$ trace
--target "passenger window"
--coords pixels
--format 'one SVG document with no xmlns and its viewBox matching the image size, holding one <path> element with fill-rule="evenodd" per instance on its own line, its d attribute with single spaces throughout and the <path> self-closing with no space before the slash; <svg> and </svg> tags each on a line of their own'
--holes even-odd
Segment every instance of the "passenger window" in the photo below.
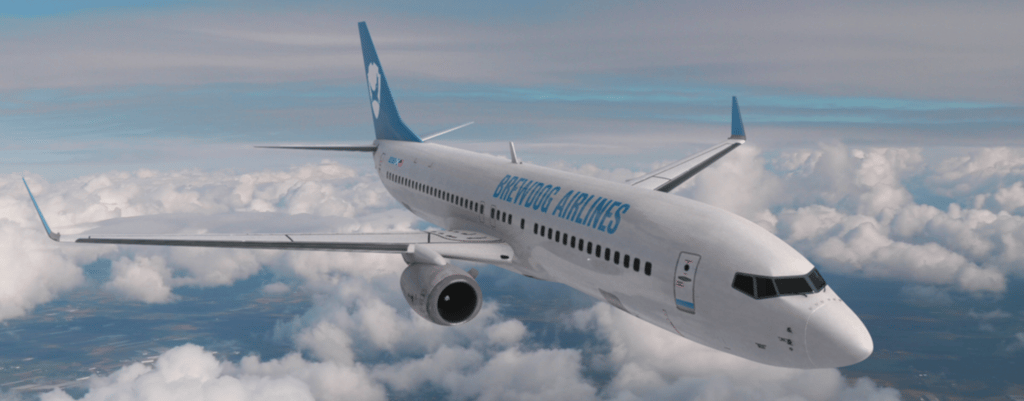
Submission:
<svg viewBox="0 0 1024 401">
<path fill-rule="evenodd" d="M 625 256 L 624 254 L 623 263 L 624 267 L 629 268 L 630 266 L 630 257 L 627 253 Z"/>
<path fill-rule="evenodd" d="M 614 260 L 612 261 L 616 264 L 618 264 L 620 260 L 620 253 L 619 251 L 615 251 L 614 256 Z"/>
<path fill-rule="evenodd" d="M 752 297 L 755 297 L 754 290 L 754 278 L 750 276 L 742 274 L 737 273 L 734 278 L 732 285 L 732 287 Z"/>
<path fill-rule="evenodd" d="M 605 261 L 610 261 L 611 259 L 611 252 L 609 248 L 605 248 L 604 257 L 607 260 Z"/>
<path fill-rule="evenodd" d="M 547 233 L 547 237 L 550 241 L 552 239 L 553 231 L 555 230 L 551 229 L 548 229 Z"/>
<path fill-rule="evenodd" d="M 562 238 L 562 244 L 564 245 L 568 245 L 568 237 L 569 237 L 566 233 Z"/>
<path fill-rule="evenodd" d="M 584 249 L 584 242 L 582 238 L 580 238 L 577 244 L 578 244 L 578 247 L 579 251 L 583 251 Z"/>
<path fill-rule="evenodd" d="M 496 209 L 492 208 L 490 210 L 490 218 L 495 218 L 495 210 Z"/>
<path fill-rule="evenodd" d="M 538 225 L 536 222 L 533 227 L 533 232 L 534 234 L 538 234 Z"/>
<path fill-rule="evenodd" d="M 593 246 L 592 242 L 587 241 L 587 254 L 592 254 Z"/>
<path fill-rule="evenodd" d="M 640 260 L 637 258 L 635 258 L 633 262 L 633 268 L 635 272 L 639 272 L 640 270 Z"/>
<path fill-rule="evenodd" d="M 525 229 L 525 219 L 521 219 L 521 225 L 520 223 L 521 229 Z"/>
<path fill-rule="evenodd" d="M 570 246 L 574 248 L 575 248 L 576 244 L 576 237 L 574 236 L 572 236 L 570 240 Z"/>
<path fill-rule="evenodd" d="M 645 262 L 645 266 L 644 270 L 646 275 L 649 276 L 651 275 L 652 271 L 652 266 L 651 262 Z"/>
</svg>

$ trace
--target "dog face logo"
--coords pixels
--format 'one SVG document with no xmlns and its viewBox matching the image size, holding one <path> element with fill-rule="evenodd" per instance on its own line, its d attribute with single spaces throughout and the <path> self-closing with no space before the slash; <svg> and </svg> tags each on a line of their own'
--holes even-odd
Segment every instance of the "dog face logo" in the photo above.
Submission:
<svg viewBox="0 0 1024 401">
<path fill-rule="evenodd" d="M 381 76 L 379 67 L 374 63 L 370 63 L 367 67 L 367 81 L 371 99 L 371 103 L 374 119 L 378 117 L 380 105 L 380 92 Z"/>
</svg>

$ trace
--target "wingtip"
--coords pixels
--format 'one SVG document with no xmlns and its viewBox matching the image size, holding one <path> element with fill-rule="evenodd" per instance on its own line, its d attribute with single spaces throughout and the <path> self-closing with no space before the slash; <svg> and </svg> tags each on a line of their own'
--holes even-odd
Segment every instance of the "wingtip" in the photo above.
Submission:
<svg viewBox="0 0 1024 401">
<path fill-rule="evenodd" d="M 744 140 L 746 139 L 745 130 L 743 125 L 741 116 L 738 104 L 737 97 L 733 95 L 732 100 L 732 126 L 730 139 Z"/>
<path fill-rule="evenodd" d="M 52 231 L 48 225 L 41 211 L 35 198 L 30 189 L 26 179 L 23 176 L 22 179 L 27 191 L 40 219 L 45 230 L 49 238 L 56 242 L 60 242 L 60 234 Z"/>
</svg>

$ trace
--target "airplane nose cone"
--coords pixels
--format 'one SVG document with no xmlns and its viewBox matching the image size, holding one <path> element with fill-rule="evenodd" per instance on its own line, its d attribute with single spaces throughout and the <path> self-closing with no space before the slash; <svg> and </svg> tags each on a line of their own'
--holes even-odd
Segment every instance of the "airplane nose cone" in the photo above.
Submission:
<svg viewBox="0 0 1024 401">
<path fill-rule="evenodd" d="M 873 342 L 870 334 L 862 322 L 850 308 L 840 301 L 830 301 L 819 307 L 808 317 L 805 334 L 806 348 L 811 364 L 819 368 L 829 368 L 846 366 L 858 363 L 869 357 L 873 351 Z"/>
</svg>

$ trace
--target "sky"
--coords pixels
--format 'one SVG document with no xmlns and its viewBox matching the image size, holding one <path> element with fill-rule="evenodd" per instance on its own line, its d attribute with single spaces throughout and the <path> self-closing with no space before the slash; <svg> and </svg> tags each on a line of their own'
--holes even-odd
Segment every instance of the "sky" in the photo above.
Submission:
<svg viewBox="0 0 1024 401">
<path fill-rule="evenodd" d="M 155 365 L 128 364 L 114 374 L 92 378 L 86 400 L 121 394 L 133 400 L 164 392 L 182 399 L 212 398 L 383 399 L 429 389 L 456 399 L 583 398 L 612 399 L 899 399 L 906 391 L 852 370 L 795 371 L 759 365 L 689 343 L 601 304 L 585 304 L 566 313 L 557 324 L 593 334 L 599 349 L 551 343 L 491 297 L 475 322 L 452 329 L 434 327 L 410 312 L 397 292 L 400 258 L 350 254 L 56 246 L 43 235 L 20 181 L 27 177 L 52 225 L 66 232 L 101 227 L 145 227 L 163 232 L 302 231 L 367 232 L 424 228 L 423 224 L 389 198 L 364 156 L 253 149 L 260 144 L 361 144 L 373 140 L 355 23 L 367 21 L 403 120 L 422 135 L 474 120 L 475 124 L 437 139 L 439 143 L 503 156 L 511 140 L 528 162 L 621 182 L 728 137 L 730 97 L 737 95 L 750 141 L 675 192 L 750 218 L 803 252 L 825 275 L 893 283 L 892 302 L 942 307 L 969 302 L 991 305 L 970 317 L 1000 336 L 992 351 L 1018 360 L 1024 347 L 1024 309 L 990 306 L 1019 288 L 1024 267 L 1024 89 L 1023 6 L 1015 2 L 859 2 L 524 2 L 497 4 L 451 0 L 429 4 L 320 2 L 46 1 L 0 7 L 0 129 L 4 131 L 0 183 L 0 321 L 12 322 L 86 284 L 84 267 L 99 260 L 111 261 L 111 277 L 95 289 L 149 305 L 175 303 L 182 288 L 222 289 L 268 269 L 283 280 L 268 291 L 299 289 L 312 293 L 313 309 L 273 330 L 296 350 L 278 359 L 223 360 L 196 344 L 183 344 L 164 353 Z M 693 364 L 665 358 L 665 350 L 694 355 Z M 56 390 L 43 399 L 65 400 L 71 396 Z"/>
</svg>

